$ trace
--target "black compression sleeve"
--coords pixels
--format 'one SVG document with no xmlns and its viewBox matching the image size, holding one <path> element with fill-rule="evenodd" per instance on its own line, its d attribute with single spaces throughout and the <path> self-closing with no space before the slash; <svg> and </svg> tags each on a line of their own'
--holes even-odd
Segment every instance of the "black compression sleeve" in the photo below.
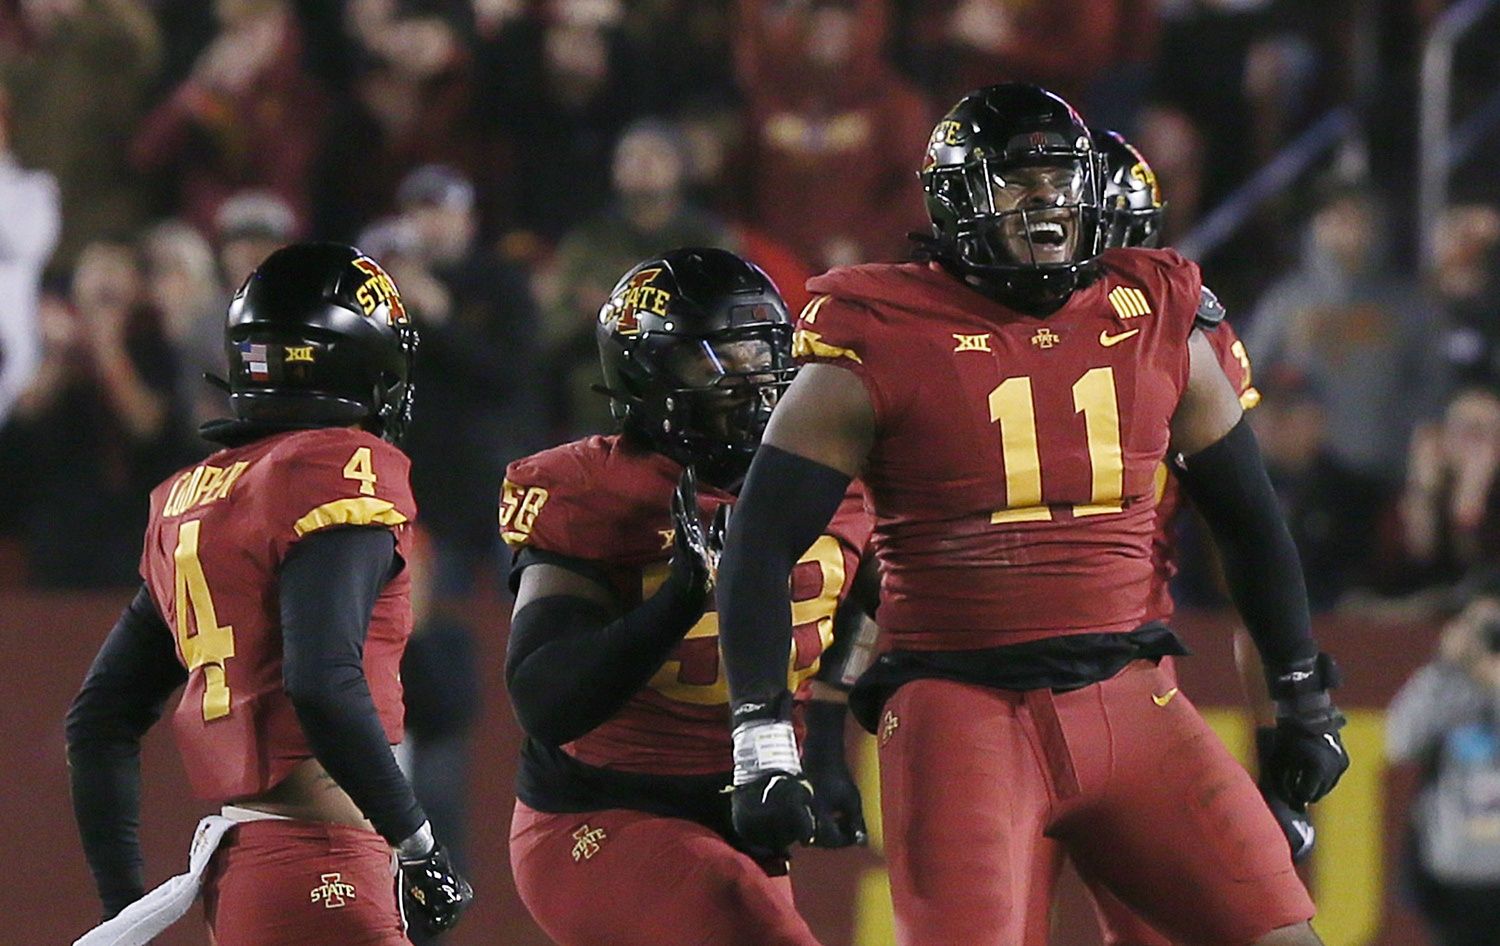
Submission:
<svg viewBox="0 0 1500 946">
<path fill-rule="evenodd" d="M 1243 418 L 1224 438 L 1181 462 L 1176 474 L 1189 498 L 1209 526 L 1222 557 L 1232 599 L 1266 663 L 1279 666 L 1314 657 L 1319 651 L 1311 636 L 1308 600 L 1300 560 L 1248 420 Z"/>
<path fill-rule="evenodd" d="M 529 735 L 544 743 L 560 745 L 584 735 L 614 715 L 660 667 L 680 639 L 702 617 L 703 607 L 681 589 L 675 574 L 651 597 L 621 618 L 610 620 L 611 611 L 603 605 L 574 595 L 553 595 L 528 603 L 512 619 L 506 665 L 507 686 L 519 721 Z M 563 564 L 555 555 L 548 564 Z"/>
<path fill-rule="evenodd" d="M 748 717 L 741 704 L 783 705 L 777 697 L 786 690 L 791 631 L 790 573 L 796 562 L 822 532 L 840 504 L 851 478 L 839 471 L 769 445 L 760 446 L 730 519 L 724 552 L 719 567 L 717 591 L 721 643 L 736 720 Z"/>
<path fill-rule="evenodd" d="M 169 695 L 186 680 L 187 673 L 176 658 L 172 636 L 143 585 L 109 634 L 93 662 L 66 718 L 66 738 L 73 807 L 85 855 L 95 880 L 107 919 L 144 894 L 141 854 L 138 837 L 140 790 L 139 748 L 142 735 L 158 720 Z"/>
<path fill-rule="evenodd" d="M 314 756 L 386 840 L 395 845 L 413 834 L 427 819 L 397 764 L 375 707 L 364 672 L 363 653 L 369 621 L 379 593 L 399 563 L 394 554 L 395 537 L 384 528 L 358 527 L 318 532 L 297 543 L 282 565 L 280 579 L 280 609 L 283 639 L 283 683 Z"/>
</svg>

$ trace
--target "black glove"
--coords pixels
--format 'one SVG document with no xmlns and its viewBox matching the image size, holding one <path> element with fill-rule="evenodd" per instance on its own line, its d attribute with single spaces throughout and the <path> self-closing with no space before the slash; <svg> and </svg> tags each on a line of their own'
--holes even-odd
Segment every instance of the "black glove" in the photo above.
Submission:
<svg viewBox="0 0 1500 946">
<path fill-rule="evenodd" d="M 813 809 L 816 825 L 813 847 L 838 848 L 867 843 L 867 832 L 863 817 L 861 796 L 845 760 L 844 732 L 847 709 L 844 704 L 816 700 L 805 703 L 806 736 L 803 751 L 804 773 L 813 790 Z"/>
<path fill-rule="evenodd" d="M 783 857 L 794 842 L 811 844 L 816 834 L 812 785 L 802 776 L 794 729 L 790 720 L 792 697 L 784 690 L 772 699 L 743 701 L 733 708 L 734 784 L 732 799 L 732 821 L 737 834 L 761 857 Z"/>
<path fill-rule="evenodd" d="M 714 585 L 727 521 L 728 506 L 721 506 L 710 529 L 705 529 L 700 519 L 696 476 L 693 466 L 685 466 L 671 500 L 671 511 L 674 527 L 674 549 L 671 565 L 674 576 L 683 586 L 701 594 L 705 605 Z"/>
<path fill-rule="evenodd" d="M 400 858 L 400 882 L 405 912 L 408 917 L 418 922 L 427 933 L 434 934 L 448 930 L 456 925 L 461 914 L 473 900 L 474 894 L 471 885 L 458 873 L 442 844 L 434 844 L 432 850 L 423 858 L 411 860 Z"/>
<path fill-rule="evenodd" d="M 1278 796 L 1270 786 L 1266 774 L 1265 760 L 1275 745 L 1276 727 L 1259 727 L 1256 731 L 1256 742 L 1257 756 L 1260 773 L 1259 788 L 1269 810 L 1275 818 L 1287 841 L 1293 862 L 1300 862 L 1310 855 L 1315 845 L 1315 830 L 1305 808 L 1295 808 Z"/>
<path fill-rule="evenodd" d="M 1277 721 L 1262 758 L 1262 782 L 1272 792 L 1296 811 L 1324 797 L 1337 783 L 1349 765 L 1349 758 L 1337 732 L 1346 722 L 1332 702 L 1327 691 L 1339 685 L 1339 673 L 1331 657 L 1321 653 L 1316 657 L 1283 666 L 1267 665 L 1266 670 L 1270 694 L 1276 705 Z"/>
<path fill-rule="evenodd" d="M 768 770 L 758 774 L 751 781 L 735 786 L 732 798 L 732 819 L 736 833 L 761 857 L 784 857 L 793 843 L 814 844 L 818 828 L 813 808 L 814 792 L 810 783 L 799 774 L 777 770 Z"/>
</svg>

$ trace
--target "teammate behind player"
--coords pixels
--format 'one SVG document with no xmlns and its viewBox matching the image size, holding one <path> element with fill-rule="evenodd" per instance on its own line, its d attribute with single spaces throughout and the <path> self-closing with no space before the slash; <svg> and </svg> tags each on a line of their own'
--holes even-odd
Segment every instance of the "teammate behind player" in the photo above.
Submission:
<svg viewBox="0 0 1500 946">
<path fill-rule="evenodd" d="M 393 282 L 375 261 L 344 245 L 317 243 L 285 247 L 267 258 L 232 299 L 225 324 L 233 418 L 205 425 L 203 435 L 224 448 L 155 489 L 140 567 L 144 583 L 104 642 L 67 717 L 67 741 L 75 815 L 107 920 L 141 900 L 114 923 L 163 927 L 191 904 L 166 885 L 144 898 L 139 842 L 139 742 L 177 686 L 187 684 L 173 718 L 174 733 L 196 795 L 224 807 L 222 817 L 204 819 L 193 847 L 211 935 L 218 946 L 305 946 L 310 943 L 405 944 L 391 856 L 395 849 L 407 912 L 433 931 L 450 928 L 473 896 L 433 834 L 389 747 L 403 736 L 399 662 L 412 626 L 405 561 L 415 509 L 408 483 L 408 460 L 394 445 L 411 416 L 411 362 L 417 339 Z"/>
<path fill-rule="evenodd" d="M 855 474 L 869 489 L 883 581 L 878 620 L 892 647 L 862 678 L 850 700 L 857 719 L 880 736 L 883 820 L 900 943 L 1012 946 L 1024 940 L 1044 838 L 1056 838 L 1080 869 L 1183 946 L 1306 946 L 1320 942 L 1307 923 L 1314 909 L 1255 786 L 1156 662 L 1184 650 L 1165 625 L 1149 620 L 1157 468 L 1171 450 L 1181 484 L 1215 533 L 1236 604 L 1263 654 L 1279 717 L 1268 777 L 1288 797 L 1304 804 L 1325 795 L 1348 766 L 1328 690 L 1336 681 L 1331 662 L 1313 642 L 1300 566 L 1249 426 L 1201 328 L 1222 319 L 1222 308 L 1204 305 L 1197 267 L 1169 250 L 1103 250 L 1101 165 L 1089 132 L 1071 106 L 1036 86 L 997 85 L 965 97 L 933 131 L 922 173 L 934 230 L 932 263 L 851 267 L 814 279 L 796 343 L 804 367 L 771 422 L 732 518 L 720 575 L 722 642 L 734 709 L 736 828 L 766 847 L 807 837 L 806 790 L 795 778 L 795 736 L 782 711 L 789 608 L 783 586 L 790 558 L 826 520 Z"/>
<path fill-rule="evenodd" d="M 731 744 L 724 726 L 728 695 L 721 673 L 711 586 L 722 524 L 775 403 L 792 374 L 790 323 L 777 289 L 758 268 L 721 249 L 681 249 L 642 263 L 624 275 L 601 310 L 596 332 L 607 389 L 621 434 L 588 437 L 515 462 L 508 469 L 501 507 L 501 533 L 516 552 L 511 578 L 516 595 L 506 667 L 508 688 L 525 738 L 511 838 L 511 857 L 520 896 L 545 932 L 564 946 L 694 943 L 722 946 L 808 946 L 817 942 L 794 908 L 785 860 L 775 851 L 754 851 L 735 837 L 730 824 Z M 840 600 L 847 594 L 871 526 L 858 488 L 842 493 L 831 522 L 794 554 L 795 648 L 791 664 L 782 663 L 780 685 L 793 691 L 815 682 Z M 844 705 L 816 701 L 808 706 L 807 770 L 819 793 L 818 844 L 835 847 L 864 840 L 858 793 L 843 762 Z"/>
<path fill-rule="evenodd" d="M 1157 179 L 1145 157 L 1118 132 L 1104 131 L 1094 136 L 1108 171 L 1104 190 L 1107 247 L 1159 247 L 1165 206 Z M 1156 575 L 1153 605 L 1148 606 L 1147 620 L 1169 621 L 1175 609 L 1169 583 L 1177 572 L 1177 548 L 1171 531 L 1183 498 L 1175 477 L 1162 476 L 1153 553 Z M 1228 319 L 1221 317 L 1216 325 L 1204 325 L 1204 335 L 1245 411 L 1258 405 L 1261 395 L 1253 385 L 1249 354 Z M 1274 707 L 1264 692 L 1263 669 L 1256 657 L 1253 642 L 1243 630 L 1235 629 L 1235 654 L 1246 693 L 1255 694 L 1251 707 L 1257 719 L 1257 757 L 1264 756 L 1274 745 Z M 1288 841 L 1294 860 L 1300 861 L 1311 853 L 1315 835 L 1307 810 L 1280 796 L 1277 787 L 1264 777 L 1259 788 Z M 1204 285 L 1200 308 L 1221 308 L 1216 296 Z M 1170 657 L 1163 659 L 1162 667 L 1172 670 Z"/>
</svg>

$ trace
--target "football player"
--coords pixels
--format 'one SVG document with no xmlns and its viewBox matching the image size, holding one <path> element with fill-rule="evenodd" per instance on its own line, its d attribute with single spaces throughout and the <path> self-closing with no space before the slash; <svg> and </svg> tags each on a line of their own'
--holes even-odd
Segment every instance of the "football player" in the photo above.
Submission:
<svg viewBox="0 0 1500 946">
<path fill-rule="evenodd" d="M 511 836 L 512 869 L 523 901 L 546 934 L 565 946 L 678 943 L 757 946 L 817 943 L 794 906 L 783 852 L 758 848 L 736 837 L 730 822 L 731 742 L 724 725 L 728 696 L 721 670 L 712 588 L 723 523 L 779 394 L 792 376 L 792 329 L 782 299 L 761 269 L 722 249 L 680 249 L 641 263 L 622 276 L 600 313 L 596 331 L 605 382 L 620 433 L 584 438 L 515 462 L 507 471 L 500 516 L 502 535 L 515 551 L 511 582 L 516 595 L 506 667 L 510 697 L 526 734 Z M 790 585 L 794 647 L 781 668 L 780 686 L 820 698 L 807 704 L 804 770 L 818 789 L 817 844 L 835 847 L 864 841 L 859 796 L 843 760 L 845 706 L 821 686 L 820 658 L 832 639 L 836 607 L 849 592 L 871 525 L 859 487 L 847 485 L 830 515 L 793 556 Z"/>
<path fill-rule="evenodd" d="M 1107 247 L 1160 247 L 1165 205 L 1156 175 L 1143 155 L 1117 131 L 1096 131 L 1092 134 L 1105 164 L 1104 215 Z M 1181 492 L 1165 464 L 1160 469 L 1156 532 L 1152 542 L 1156 586 L 1146 618 L 1168 622 L 1176 608 L 1168 585 L 1176 570 L 1176 548 L 1171 529 L 1181 502 Z M 1106 946 L 1171 946 L 1171 942 L 1144 922 L 1101 885 L 1088 883 Z M 1259 402 L 1260 394 L 1252 385 L 1250 361 L 1244 347 L 1227 319 L 1205 334 L 1246 411 Z M 1297 811 L 1276 796 L 1273 785 L 1261 784 L 1260 790 L 1287 839 L 1294 862 L 1304 859 L 1312 851 L 1314 832 L 1306 810 Z M 1263 692 L 1261 667 L 1257 661 L 1238 660 L 1247 693 Z M 1242 630 L 1236 630 L 1235 649 L 1237 659 L 1254 647 Z M 1159 665 L 1169 681 L 1176 684 L 1173 657 L 1163 656 Z M 1045 923 L 1037 924 L 1035 946 L 1045 946 L 1050 931 Z M 1274 725 L 1257 729 L 1258 740 L 1264 744 L 1274 731 Z M 1269 714 L 1261 699 L 1253 706 L 1258 718 Z M 1204 286 L 1204 304 L 1211 304 L 1212 293 Z M 1051 886 L 1044 881 L 1033 894 L 1039 894 Z M 1045 868 L 1055 872 L 1056 863 Z"/>
<path fill-rule="evenodd" d="M 1224 310 L 1204 303 L 1197 266 L 1169 250 L 1105 249 L 1102 161 L 1086 125 L 1066 102 L 1035 86 L 1002 84 L 965 96 L 934 129 L 921 173 L 933 228 L 930 262 L 850 267 L 814 279 L 795 342 L 804 366 L 771 421 L 732 517 L 717 590 L 736 753 L 734 824 L 744 837 L 772 849 L 810 836 L 809 791 L 799 775 L 784 683 L 789 608 L 784 586 L 790 558 L 823 524 L 857 474 L 870 494 L 882 580 L 878 620 L 892 647 L 859 680 L 849 704 L 880 743 L 882 806 L 899 943 L 1010 945 L 1024 941 L 1044 839 L 1056 839 L 1079 868 L 1178 944 L 1308 946 L 1319 942 L 1308 922 L 1314 911 L 1280 832 L 1253 783 L 1157 664 L 1183 646 L 1153 614 L 1157 468 L 1170 454 L 1183 489 L 1209 524 L 1225 562 L 1233 597 L 1261 652 L 1278 717 L 1266 773 L 1284 797 L 1305 805 L 1330 791 L 1348 764 L 1330 691 L 1337 673 L 1313 640 L 1300 564 L 1242 408 L 1206 336 Z"/>
<path fill-rule="evenodd" d="M 170 922 L 188 907 L 169 884 L 144 897 L 138 839 L 139 743 L 173 691 L 186 683 L 172 724 L 195 795 L 225 807 L 201 825 L 192 860 L 212 938 L 220 946 L 304 946 L 309 943 L 407 944 L 397 889 L 405 895 L 407 913 L 432 931 L 450 928 L 473 896 L 433 833 L 390 749 L 403 735 L 400 659 L 412 626 L 405 561 L 416 511 L 408 484 L 408 460 L 395 445 L 409 419 L 412 401 L 411 361 L 418 340 L 392 280 L 377 263 L 349 246 L 315 242 L 278 249 L 253 272 L 229 305 L 225 337 L 233 418 L 204 425 L 203 435 L 223 448 L 153 490 L 141 564 L 144 583 L 104 642 L 67 716 L 67 742 L 75 815 L 107 920 L 134 929 Z"/>
</svg>

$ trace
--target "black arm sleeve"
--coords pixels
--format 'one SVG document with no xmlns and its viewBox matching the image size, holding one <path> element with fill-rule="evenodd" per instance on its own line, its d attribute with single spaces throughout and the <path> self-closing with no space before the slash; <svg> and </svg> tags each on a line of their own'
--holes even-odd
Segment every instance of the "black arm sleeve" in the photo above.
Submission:
<svg viewBox="0 0 1500 946">
<path fill-rule="evenodd" d="M 1244 418 L 1222 439 L 1181 462 L 1176 472 L 1185 492 L 1210 528 L 1223 559 L 1231 597 L 1267 665 L 1281 666 L 1315 657 L 1319 651 L 1311 635 L 1309 605 L 1300 560 L 1249 422 Z"/>
<path fill-rule="evenodd" d="M 558 746 L 582 736 L 613 716 L 657 671 L 683 635 L 702 617 L 704 607 L 682 589 L 675 571 L 653 596 L 620 618 L 611 620 L 611 610 L 602 604 L 572 595 L 551 595 L 526 604 L 512 619 L 506 664 L 506 682 L 518 720 L 529 735 L 542 742 Z M 568 568 L 562 556 L 550 555 L 544 562 Z M 595 571 L 582 562 L 578 573 L 588 576 Z"/>
<path fill-rule="evenodd" d="M 400 564 L 394 553 L 395 536 L 383 528 L 359 527 L 317 532 L 296 544 L 280 568 L 280 610 L 283 638 L 283 683 L 314 756 L 386 840 L 395 845 L 413 834 L 427 819 L 394 757 L 372 699 L 363 666 L 363 653 L 369 622 L 378 594 Z"/>
<path fill-rule="evenodd" d="M 756 454 L 730 522 L 719 569 L 717 590 L 721 643 L 736 722 L 790 702 L 776 699 L 787 687 L 787 664 L 791 643 L 791 609 L 789 575 L 796 562 L 822 532 L 838 508 L 851 478 L 839 471 L 769 445 L 762 445 Z"/>
<path fill-rule="evenodd" d="M 172 636 L 143 585 L 120 617 L 95 658 L 66 717 L 66 739 L 73 808 L 82 843 L 107 919 L 144 894 L 141 854 L 138 837 L 140 793 L 140 738 L 159 718 L 169 695 L 188 678 L 176 657 Z"/>
</svg>

